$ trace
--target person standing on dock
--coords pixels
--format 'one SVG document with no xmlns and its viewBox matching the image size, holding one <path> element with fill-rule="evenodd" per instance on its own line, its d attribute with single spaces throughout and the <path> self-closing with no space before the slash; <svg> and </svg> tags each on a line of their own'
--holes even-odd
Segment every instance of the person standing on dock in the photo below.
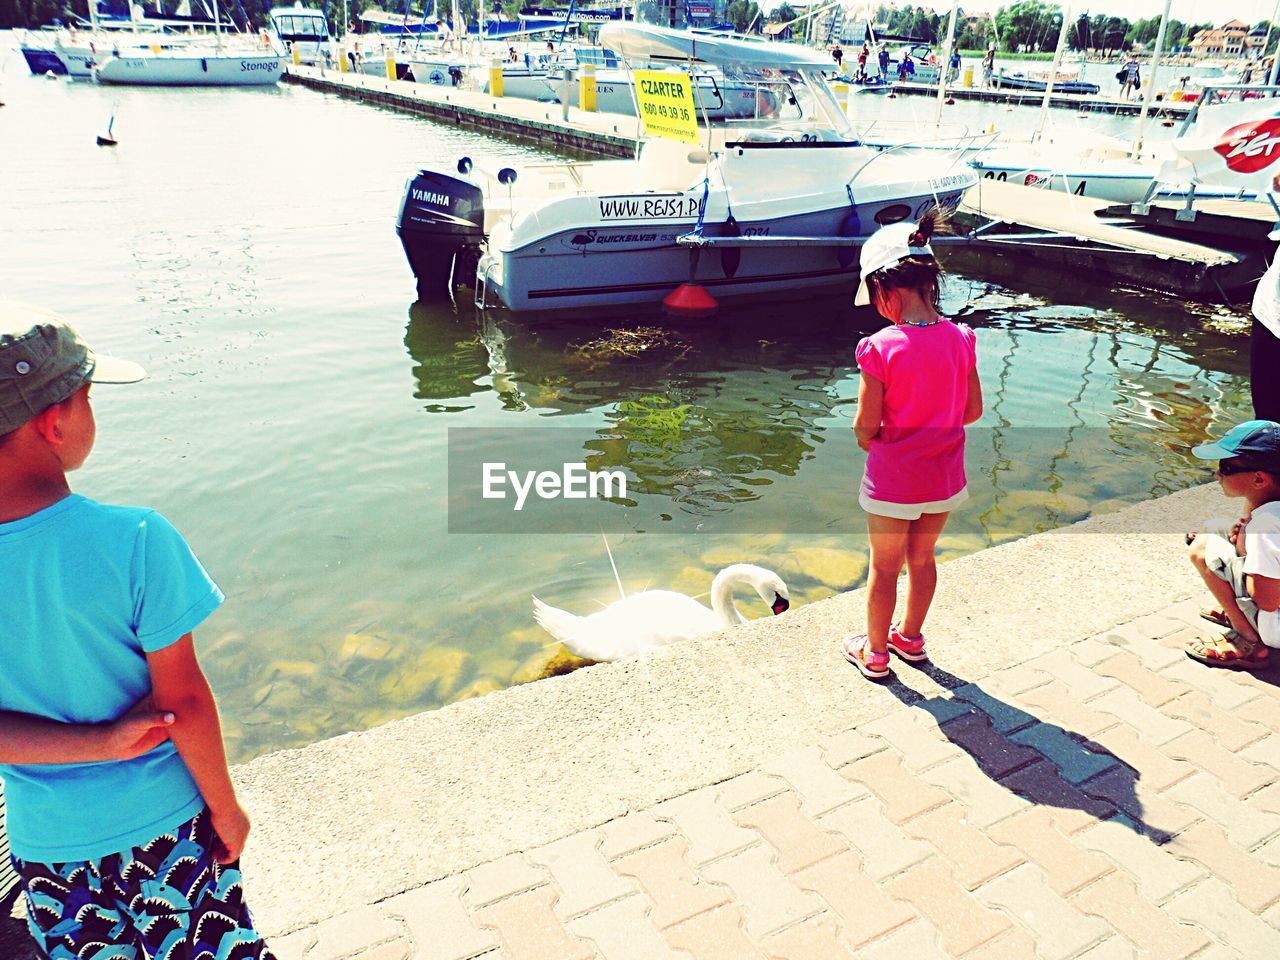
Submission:
<svg viewBox="0 0 1280 960">
<path fill-rule="evenodd" d="M 1252 403 L 1255 417 L 1280 422 L 1280 250 L 1277 250 L 1275 258 L 1260 280 L 1252 302 L 1253 318 L 1250 345 L 1250 366 Z M 1280 239 L 1280 227 L 1269 233 L 1269 239 Z"/>
<path fill-rule="evenodd" d="M 33 306 L 0 303 L 0 570 L 0 759 L 13 864 L 27 896 L 28 927 L 42 957 L 228 957 L 267 960 L 273 956 L 251 923 L 238 862 L 251 828 L 228 771 L 216 704 L 195 654 L 192 633 L 225 599 L 174 527 L 154 510 L 102 504 L 72 492 L 66 474 L 81 467 L 93 448 L 97 429 L 89 396 L 91 383 L 134 383 L 146 375 L 138 365 L 95 354 L 63 318 Z"/>
<path fill-rule="evenodd" d="M 1142 86 L 1139 71 L 1139 65 L 1136 59 L 1131 56 L 1122 69 L 1123 77 L 1121 93 L 1122 98 L 1127 99 Z"/>
<path fill-rule="evenodd" d="M 869 50 L 866 44 L 864 43 L 858 55 L 858 66 L 856 79 L 858 83 L 865 83 L 867 76 L 867 63 L 869 55 Z"/>
<path fill-rule="evenodd" d="M 965 427 L 981 417 L 982 399 L 973 330 L 939 315 L 941 271 L 929 244 L 939 215 L 933 210 L 916 223 L 902 222 L 883 227 L 867 240 L 860 253 L 861 282 L 854 300 L 857 305 L 873 304 L 892 323 L 859 342 L 855 353 L 861 377 L 854 427 L 858 443 L 868 453 L 858 503 L 866 512 L 871 554 L 867 596 L 866 632 L 843 637 L 841 654 L 870 680 L 888 677 L 890 650 L 909 663 L 927 660 L 923 627 L 936 587 L 935 546 L 951 511 L 968 499 L 965 469 Z M 905 564 L 909 576 L 904 619 L 894 625 L 897 581 Z"/>
<path fill-rule="evenodd" d="M 994 73 L 995 45 L 993 43 L 989 45 L 982 62 L 982 75 L 984 87 L 990 87 L 992 83 L 992 78 Z"/>
<path fill-rule="evenodd" d="M 887 48 L 881 47 L 878 52 L 878 60 L 880 78 L 887 81 L 889 72 L 890 56 L 889 52 Z"/>
</svg>

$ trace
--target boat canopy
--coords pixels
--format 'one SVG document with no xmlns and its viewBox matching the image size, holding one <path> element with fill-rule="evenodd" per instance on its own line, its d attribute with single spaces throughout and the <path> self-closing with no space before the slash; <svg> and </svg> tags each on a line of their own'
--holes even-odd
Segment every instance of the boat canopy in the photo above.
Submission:
<svg viewBox="0 0 1280 960">
<path fill-rule="evenodd" d="M 601 28 L 598 40 L 600 45 L 616 51 L 627 59 L 636 60 L 686 62 L 690 60 L 725 67 L 758 67 L 778 69 L 832 68 L 832 59 L 824 53 L 795 44 L 755 41 L 710 32 L 673 29 L 631 22 L 611 22 Z"/>
</svg>

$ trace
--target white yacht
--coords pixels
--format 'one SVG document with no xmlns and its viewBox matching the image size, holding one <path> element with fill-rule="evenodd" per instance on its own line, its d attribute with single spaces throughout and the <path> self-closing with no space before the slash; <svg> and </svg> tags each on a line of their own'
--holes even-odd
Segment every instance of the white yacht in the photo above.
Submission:
<svg viewBox="0 0 1280 960">
<path fill-rule="evenodd" d="M 327 18 L 322 10 L 304 7 L 303 2 L 299 1 L 292 7 L 273 8 L 269 14 L 273 31 L 281 50 L 296 55 L 301 63 L 312 65 L 330 63 L 334 55 L 333 43 L 330 35 Z"/>
<path fill-rule="evenodd" d="M 421 296 L 439 296 L 474 275 L 478 301 L 523 312 L 657 302 L 686 280 L 705 286 L 716 296 L 795 296 L 806 291 L 854 286 L 857 279 L 857 245 L 881 225 L 918 216 L 933 204 L 952 209 L 977 178 L 968 166 L 937 159 L 879 154 L 859 144 L 822 74 L 830 65 L 825 53 L 796 45 L 759 42 L 630 23 L 612 23 L 602 28 L 599 42 L 635 63 L 694 64 L 694 70 L 731 68 L 770 91 L 784 87 L 775 116 L 700 128 L 701 145 L 647 137 L 636 159 L 506 165 L 463 156 L 447 168 L 423 169 L 406 184 L 397 228 Z"/>
</svg>

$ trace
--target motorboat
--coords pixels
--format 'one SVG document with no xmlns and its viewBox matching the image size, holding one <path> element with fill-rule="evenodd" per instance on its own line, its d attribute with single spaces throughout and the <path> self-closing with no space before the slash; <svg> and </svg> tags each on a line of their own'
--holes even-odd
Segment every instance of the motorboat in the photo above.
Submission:
<svg viewBox="0 0 1280 960">
<path fill-rule="evenodd" d="M 716 296 L 793 297 L 808 292 L 852 287 L 857 282 L 856 246 L 881 225 L 919 216 L 930 207 L 954 208 L 977 178 L 968 166 L 936 158 L 892 157 L 860 145 L 823 75 L 831 63 L 825 53 L 793 44 L 769 43 L 631 23 L 610 23 L 601 29 L 599 42 L 634 63 L 692 64 L 693 71 L 733 68 L 770 91 L 785 90 L 774 115 L 698 128 L 699 144 L 645 136 L 635 159 L 523 164 L 460 156 L 453 165 L 423 169 L 406 182 L 397 229 L 421 297 L 442 296 L 473 277 L 477 302 L 518 311 L 542 311 L 654 303 L 687 280 L 704 286 Z"/>
<path fill-rule="evenodd" d="M 1048 78 L 1035 76 L 1020 72 L 1006 73 L 1003 68 L 993 78 L 993 85 L 998 89 L 1019 90 L 1031 92 L 1044 93 L 1048 87 Z M 1084 95 L 1097 95 L 1100 91 L 1099 85 L 1073 77 L 1059 77 L 1053 80 L 1053 93 Z"/>
<path fill-rule="evenodd" d="M 297 57 L 300 63 L 312 65 L 330 63 L 333 56 L 333 43 L 330 35 L 327 18 L 322 10 L 305 7 L 299 0 L 293 7 L 271 8 L 269 15 L 272 29 L 281 49 Z"/>
</svg>

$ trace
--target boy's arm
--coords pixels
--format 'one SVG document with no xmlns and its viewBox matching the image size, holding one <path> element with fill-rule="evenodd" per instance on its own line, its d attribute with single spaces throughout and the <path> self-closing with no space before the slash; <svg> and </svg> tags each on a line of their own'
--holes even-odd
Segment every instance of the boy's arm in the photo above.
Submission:
<svg viewBox="0 0 1280 960">
<path fill-rule="evenodd" d="M 0 711 L 0 764 L 45 764 L 124 760 L 131 759 L 149 751 L 167 739 L 174 714 L 153 709 L 148 697 L 115 722 L 100 724 L 71 724 L 13 711 Z"/>
<path fill-rule="evenodd" d="M 178 717 L 169 730 L 169 734 L 192 775 L 210 811 L 212 824 L 222 847 L 216 854 L 220 863 L 231 863 L 239 858 L 250 829 L 248 817 L 240 806 L 228 770 L 217 708 L 208 683 L 196 659 L 192 636 L 188 633 L 175 643 L 147 655 L 152 678 L 153 700 L 158 709 L 171 711 Z"/>
</svg>

